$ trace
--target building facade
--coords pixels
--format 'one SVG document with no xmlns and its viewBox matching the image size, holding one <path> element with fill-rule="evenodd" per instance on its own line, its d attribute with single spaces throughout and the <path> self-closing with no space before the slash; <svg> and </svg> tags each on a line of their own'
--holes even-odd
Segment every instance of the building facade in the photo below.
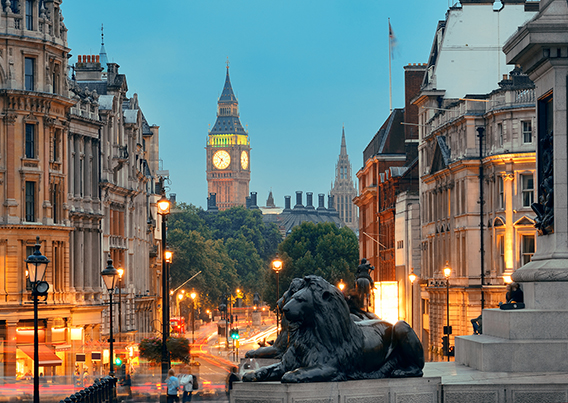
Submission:
<svg viewBox="0 0 568 403">
<path fill-rule="evenodd" d="M 250 143 L 248 134 L 240 123 L 238 101 L 232 90 L 229 74 L 229 68 L 227 64 L 226 78 L 222 94 L 218 101 L 217 119 L 213 128 L 209 131 L 206 149 L 206 170 L 209 198 L 213 193 L 214 203 L 221 211 L 236 206 L 246 206 L 246 199 L 249 194 L 250 170 Z"/>
<path fill-rule="evenodd" d="M 33 308 L 26 302 L 31 301 L 31 290 L 26 274 L 25 260 L 33 251 L 37 235 L 40 239 L 41 251 L 50 261 L 45 275 L 50 287 L 46 305 L 40 305 L 40 343 L 46 346 L 54 364 L 42 368 L 46 374 L 59 374 L 64 372 L 65 350 L 68 340 L 67 329 L 75 316 L 89 315 L 90 307 L 75 306 L 69 287 L 70 246 L 69 239 L 72 229 L 68 208 L 68 144 L 69 126 L 67 116 L 73 103 L 69 97 L 66 78 L 67 66 L 67 32 L 60 13 L 60 0 L 48 2 L 2 2 L 0 24 L 3 40 L 0 49 L 0 103 L 3 119 L 0 129 L 0 230 L 0 300 L 0 356 L 0 376 L 14 376 L 32 367 L 33 348 L 30 356 L 29 346 L 33 344 Z"/>
<path fill-rule="evenodd" d="M 158 301 L 161 297 L 160 274 L 162 266 L 160 248 L 161 233 L 155 206 L 161 190 L 160 184 L 158 151 L 159 127 L 148 124 L 139 104 L 137 93 L 129 98 L 126 76 L 119 73 L 119 66 L 115 63 L 108 63 L 104 69 L 98 55 L 80 55 L 74 66 L 74 79 L 71 84 L 73 88 L 91 98 L 96 98 L 97 112 L 93 117 L 99 127 L 97 139 L 92 139 L 84 134 L 91 121 L 85 116 L 76 116 L 77 129 L 73 131 L 70 177 L 75 201 L 73 216 L 81 217 L 95 213 L 99 220 L 98 237 L 92 236 L 78 225 L 74 230 L 71 252 L 75 263 L 73 279 L 78 289 L 91 289 L 100 282 L 100 272 L 110 258 L 115 268 L 124 270 L 124 274 L 118 284 L 113 305 L 116 327 L 113 331 L 117 342 L 117 353 L 121 353 L 128 344 L 152 333 L 154 320 L 159 318 Z M 105 308 L 101 324 L 87 326 L 84 343 L 87 367 L 95 369 L 101 363 L 89 360 L 100 347 L 99 337 L 92 336 L 109 333 L 109 310 Z M 98 267 L 88 274 L 79 273 L 83 261 Z M 107 300 L 109 295 L 98 287 L 99 300 Z M 96 202 L 96 209 L 89 208 L 89 203 Z M 92 326 L 96 331 L 89 331 Z"/>
<path fill-rule="evenodd" d="M 108 349 L 105 336 L 108 332 L 108 294 L 102 283 L 101 271 L 110 255 L 116 267 L 123 267 L 125 271 L 122 287 L 122 311 L 114 304 L 116 323 L 115 334 L 136 329 L 142 334 L 152 331 L 151 321 L 157 317 L 157 272 L 161 263 L 156 257 L 157 240 L 155 211 L 158 151 L 158 129 L 147 124 L 137 102 L 137 97 L 128 98 L 125 78 L 119 74 L 115 64 L 103 78 L 98 56 L 80 56 L 74 67 L 73 79 L 68 79 L 67 29 L 63 23 L 60 0 L 46 1 L 2 1 L 0 24 L 3 41 L 0 47 L 0 105 L 4 117 L 0 129 L 0 299 L 0 376 L 21 376 L 33 370 L 33 309 L 28 303 L 31 299 L 31 289 L 24 261 L 33 251 L 37 236 L 40 241 L 41 251 L 49 260 L 45 280 L 50 284 L 45 303 L 39 305 L 40 370 L 45 376 L 70 375 L 83 367 L 89 368 L 89 374 L 102 374 L 104 370 L 104 351 Z M 127 340 L 118 335 L 118 342 Z"/>
<path fill-rule="evenodd" d="M 342 130 L 341 149 L 335 169 L 335 179 L 332 185 L 330 192 L 334 199 L 337 212 L 339 213 L 339 217 L 345 224 L 349 228 L 358 234 L 358 213 L 357 206 L 353 203 L 353 199 L 357 196 L 357 190 L 353 183 L 352 168 L 347 151 L 344 127 Z"/>
<path fill-rule="evenodd" d="M 418 92 L 426 69 L 425 65 L 405 65 L 405 108 L 394 110 L 364 151 L 365 166 L 357 173 L 359 179 L 360 193 L 355 200 L 360 210 L 360 231 L 359 240 L 361 257 L 367 258 L 376 269 L 371 272 L 375 282 L 374 310 L 378 315 L 388 320 L 409 319 L 410 311 L 408 301 L 411 295 L 408 280 L 408 275 L 418 262 L 411 255 L 398 253 L 416 243 L 412 241 L 419 236 L 407 222 L 401 223 L 400 216 L 408 218 L 412 213 L 416 220 L 415 206 L 418 189 L 418 165 L 417 156 L 418 134 L 416 127 L 418 119 L 417 109 L 411 102 Z"/>
<path fill-rule="evenodd" d="M 525 5 L 516 1 L 503 1 L 502 9 L 494 9 L 492 2 L 461 1 L 461 6 L 449 9 L 446 21 L 439 22 L 422 88 L 414 103 L 419 109 L 419 133 L 420 214 L 422 235 L 420 276 L 421 299 L 414 316 L 419 316 L 423 344 L 428 347 L 432 359 L 441 359 L 443 328 L 448 322 L 452 328 L 449 345 L 453 347 L 455 335 L 471 334 L 473 330 L 470 320 L 481 314 L 482 308 L 496 307 L 505 297 L 505 280 L 518 268 L 530 260 L 535 248 L 534 215 L 530 207 L 534 199 L 535 149 L 536 141 L 533 131 L 535 115 L 534 85 L 519 70 L 513 70 L 510 76 L 501 51 L 503 41 L 535 13 L 525 10 Z M 479 19 L 496 22 L 485 39 L 473 34 Z M 442 269 L 447 265 L 452 269 L 448 291 Z M 467 79 L 456 74 L 448 76 L 449 69 L 461 72 Z M 449 293 L 450 315 L 446 316 L 446 299 Z M 487 50 L 487 37 L 494 42 L 493 50 Z M 468 52 L 459 51 L 468 42 Z"/>
</svg>

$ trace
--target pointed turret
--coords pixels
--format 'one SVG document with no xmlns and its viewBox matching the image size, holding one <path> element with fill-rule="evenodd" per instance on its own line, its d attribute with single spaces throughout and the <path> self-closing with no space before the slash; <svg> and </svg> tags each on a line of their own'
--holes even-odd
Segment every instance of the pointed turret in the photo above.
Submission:
<svg viewBox="0 0 568 403">
<path fill-rule="evenodd" d="M 229 66 L 227 65 L 226 79 L 225 82 L 224 86 L 223 91 L 219 99 L 219 103 L 234 103 L 238 104 L 236 97 L 233 92 L 230 80 L 229 71 Z"/>
<path fill-rule="evenodd" d="M 342 137 L 341 142 L 340 155 L 343 156 L 343 155 L 347 156 L 346 142 L 345 137 L 345 132 L 344 127 L 343 125 L 342 132 Z"/>
<path fill-rule="evenodd" d="M 357 196 L 357 191 L 352 178 L 352 167 L 347 152 L 345 130 L 343 125 L 342 132 L 340 151 L 339 157 L 336 166 L 335 178 L 330 193 L 332 197 L 331 202 L 336 201 L 337 205 L 337 211 L 342 221 L 350 228 L 357 233 L 358 225 L 357 209 L 352 200 Z M 331 210 L 330 205 L 327 210 Z"/>
<path fill-rule="evenodd" d="M 101 48 L 99 53 L 99 57 L 101 65 L 102 69 L 103 67 L 103 72 L 106 72 L 107 70 L 108 58 L 104 44 L 104 27 L 102 23 L 101 25 Z"/>
<path fill-rule="evenodd" d="M 227 67 L 226 78 L 223 90 L 218 102 L 218 108 L 217 119 L 215 124 L 210 132 L 211 135 L 226 134 L 236 134 L 245 135 L 247 134 L 242 125 L 239 118 L 238 100 L 234 94 L 231 83 L 229 73 L 229 66 L 227 61 Z"/>
</svg>

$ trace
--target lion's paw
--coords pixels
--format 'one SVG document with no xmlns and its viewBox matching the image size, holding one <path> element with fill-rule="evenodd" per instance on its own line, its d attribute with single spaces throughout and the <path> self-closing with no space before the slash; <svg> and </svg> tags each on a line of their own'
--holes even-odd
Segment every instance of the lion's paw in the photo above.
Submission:
<svg viewBox="0 0 568 403">
<path fill-rule="evenodd" d="M 256 381 L 256 379 L 255 372 L 253 371 L 245 373 L 242 377 L 242 381 L 245 382 L 252 382 Z"/>
<path fill-rule="evenodd" d="M 282 376 L 281 381 L 283 383 L 297 383 L 301 382 L 301 378 L 299 372 L 295 370 L 294 371 L 290 371 L 286 373 Z"/>
</svg>

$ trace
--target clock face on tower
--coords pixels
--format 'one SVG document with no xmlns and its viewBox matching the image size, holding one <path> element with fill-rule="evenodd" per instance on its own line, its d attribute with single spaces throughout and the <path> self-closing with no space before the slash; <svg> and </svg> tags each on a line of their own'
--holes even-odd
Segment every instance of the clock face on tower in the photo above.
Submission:
<svg viewBox="0 0 568 403">
<path fill-rule="evenodd" d="M 224 150 L 221 150 L 216 152 L 213 156 L 212 161 L 214 166 L 218 169 L 226 169 L 230 164 L 231 160 L 230 156 L 228 152 Z"/>
<path fill-rule="evenodd" d="M 242 168 L 246 170 L 248 166 L 249 161 L 248 159 L 248 155 L 246 151 L 242 151 L 241 156 L 241 164 Z"/>
</svg>

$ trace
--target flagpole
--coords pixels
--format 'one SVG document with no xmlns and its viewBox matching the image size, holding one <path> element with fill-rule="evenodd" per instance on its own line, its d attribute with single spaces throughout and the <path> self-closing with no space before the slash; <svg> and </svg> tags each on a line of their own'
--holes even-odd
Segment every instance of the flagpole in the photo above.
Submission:
<svg viewBox="0 0 568 403">
<path fill-rule="evenodd" d="M 390 22 L 390 18 L 388 18 L 389 30 L 388 41 L 389 39 L 389 53 L 388 57 L 389 63 L 389 108 L 390 112 L 388 113 L 392 113 L 392 80 L 391 67 L 392 49 L 391 28 Z"/>
</svg>

